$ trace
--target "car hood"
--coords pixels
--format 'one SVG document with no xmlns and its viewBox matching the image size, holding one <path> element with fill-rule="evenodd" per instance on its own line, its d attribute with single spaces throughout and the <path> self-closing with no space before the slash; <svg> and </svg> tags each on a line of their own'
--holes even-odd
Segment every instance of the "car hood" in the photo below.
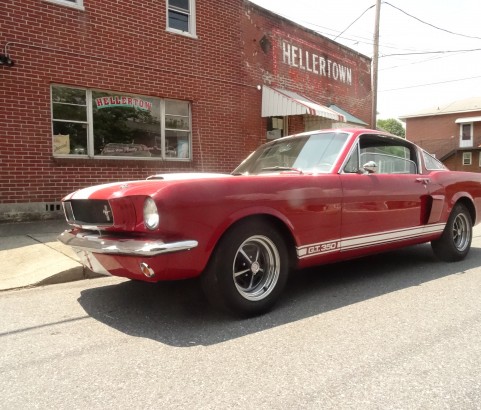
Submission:
<svg viewBox="0 0 481 410">
<path fill-rule="evenodd" d="M 96 199 L 110 199 L 134 195 L 150 195 L 155 193 L 167 186 L 178 183 L 183 183 L 191 181 L 216 178 L 221 179 L 232 178 L 233 176 L 229 174 L 213 173 L 173 173 L 169 174 L 158 174 L 150 176 L 145 180 L 127 181 L 104 184 L 81 189 L 66 196 L 63 200 Z"/>
</svg>

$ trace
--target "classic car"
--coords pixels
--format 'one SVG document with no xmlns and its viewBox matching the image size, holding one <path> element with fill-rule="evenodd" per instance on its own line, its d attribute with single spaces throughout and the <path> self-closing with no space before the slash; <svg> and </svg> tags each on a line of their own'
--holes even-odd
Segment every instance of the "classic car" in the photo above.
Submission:
<svg viewBox="0 0 481 410">
<path fill-rule="evenodd" d="M 258 148 L 230 174 L 188 173 L 152 175 L 145 180 L 113 183 L 81 189 L 62 199 L 65 216 L 72 228 L 59 236 L 59 240 L 76 250 L 85 266 L 96 272 L 150 282 L 200 277 L 200 283 L 209 300 L 216 306 L 239 315 L 257 315 L 270 309 L 279 298 L 289 274 L 300 268 L 339 261 L 430 241 L 435 255 L 445 261 L 458 261 L 466 256 L 471 246 L 472 228 L 481 218 L 481 174 L 450 171 L 434 157 L 407 140 L 375 130 L 357 129 L 340 129 L 309 132 L 274 140 Z"/>
</svg>

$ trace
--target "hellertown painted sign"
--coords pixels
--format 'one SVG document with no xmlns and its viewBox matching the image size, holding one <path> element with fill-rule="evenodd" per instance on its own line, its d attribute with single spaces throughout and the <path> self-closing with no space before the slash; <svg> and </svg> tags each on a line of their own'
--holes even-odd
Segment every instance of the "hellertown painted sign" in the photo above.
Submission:
<svg viewBox="0 0 481 410">
<path fill-rule="evenodd" d="M 352 69 L 332 60 L 327 56 L 322 56 L 306 49 L 282 40 L 282 59 L 283 63 L 295 68 L 314 74 L 332 79 L 348 85 L 352 85 Z"/>
<path fill-rule="evenodd" d="M 141 110 L 150 111 L 152 108 L 152 103 L 138 98 L 125 96 L 111 96 L 105 97 L 96 98 L 95 102 L 98 109 L 106 108 L 111 107 L 132 107 Z"/>
</svg>

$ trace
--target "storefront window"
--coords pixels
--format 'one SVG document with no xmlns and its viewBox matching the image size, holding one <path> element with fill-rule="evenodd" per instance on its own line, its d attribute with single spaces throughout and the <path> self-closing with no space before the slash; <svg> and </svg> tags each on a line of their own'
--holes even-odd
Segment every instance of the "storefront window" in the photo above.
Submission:
<svg viewBox="0 0 481 410">
<path fill-rule="evenodd" d="M 88 133 L 86 91 L 77 89 L 62 87 L 52 87 L 52 115 L 53 137 L 53 151 L 54 155 L 74 154 L 86 154 L 88 141 L 87 137 Z"/>
<path fill-rule="evenodd" d="M 184 101 L 166 100 L 151 97 L 130 95 L 105 91 L 85 90 L 59 86 L 52 86 L 52 115 L 54 156 L 79 155 L 91 157 L 139 158 L 190 159 L 191 131 L 190 104 Z M 162 122 L 162 112 L 166 113 Z"/>
</svg>

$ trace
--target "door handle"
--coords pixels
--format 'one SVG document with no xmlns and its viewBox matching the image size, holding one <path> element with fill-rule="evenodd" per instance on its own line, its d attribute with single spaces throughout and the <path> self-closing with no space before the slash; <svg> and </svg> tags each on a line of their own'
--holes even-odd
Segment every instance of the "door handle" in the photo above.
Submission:
<svg viewBox="0 0 481 410">
<path fill-rule="evenodd" d="M 428 178 L 416 178 L 416 182 L 421 183 L 425 185 L 429 184 L 430 183 L 430 179 Z"/>
</svg>

